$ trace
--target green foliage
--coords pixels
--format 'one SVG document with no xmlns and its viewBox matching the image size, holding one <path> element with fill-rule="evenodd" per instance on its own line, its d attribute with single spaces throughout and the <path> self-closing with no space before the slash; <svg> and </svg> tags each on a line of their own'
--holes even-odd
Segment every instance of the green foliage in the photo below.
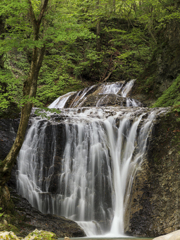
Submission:
<svg viewBox="0 0 180 240">
<path fill-rule="evenodd" d="M 54 233 L 41 230 L 40 231 L 36 229 L 37 230 L 35 230 L 31 233 L 28 234 L 28 236 L 26 236 L 26 239 L 30 239 L 43 240 L 41 239 L 48 240 L 53 240 L 57 239 L 56 234 L 54 234 Z"/>
<path fill-rule="evenodd" d="M 3 56 L 5 64 L 5 71 L 9 70 L 10 74 L 4 78 L 4 73 L 1 73 L 0 80 L 1 85 L 6 85 L 6 90 L 0 89 L 1 93 L 1 101 L 0 108 L 5 109 L 10 105 L 10 101 L 14 101 L 21 107 L 26 99 L 21 99 L 22 95 L 22 86 L 24 81 L 28 76 L 30 66 L 32 50 L 35 47 L 40 48 L 44 45 L 46 45 L 47 52 L 53 50 L 53 46 L 60 46 L 64 44 L 71 44 L 79 38 L 82 40 L 95 38 L 95 34 L 89 31 L 85 24 L 79 22 L 76 14 L 77 8 L 76 4 L 71 4 L 68 2 L 61 2 L 54 0 L 49 1 L 49 6 L 42 24 L 41 26 L 39 40 L 35 42 L 33 28 L 29 16 L 29 6 L 28 1 L 24 0 L 19 1 L 5 0 L 0 1 L 0 17 L 5 19 L 5 32 L 0 34 L 0 51 Z M 46 101 L 54 98 L 60 92 L 58 88 L 62 88 L 68 80 L 69 82 L 73 82 L 68 73 L 64 71 L 63 72 L 58 69 L 57 64 L 61 64 L 61 57 L 59 58 L 56 54 L 52 54 L 50 59 L 47 56 L 49 62 L 43 67 L 46 68 L 46 77 L 42 69 L 41 71 L 42 75 L 41 83 L 44 82 L 46 86 L 40 87 L 41 89 L 38 93 L 38 100 L 33 102 L 39 106 Z M 41 1 L 36 1 L 32 0 L 33 9 L 36 17 L 39 15 L 41 7 Z M 10 87 L 12 85 L 18 88 L 14 96 L 14 88 Z M 53 65 L 54 71 L 51 70 Z M 50 87 L 54 87 L 51 90 Z"/>
<path fill-rule="evenodd" d="M 2 217 L 4 213 L 0 213 L 0 219 Z M 2 210 L 1 206 L 0 208 L 0 212 Z"/>
<path fill-rule="evenodd" d="M 14 76 L 13 76 L 11 71 L 7 69 L 1 70 L 0 71 L 0 107 L 1 109 L 5 109 L 9 106 L 12 101 L 20 101 L 22 94 L 22 83 L 21 79 L 17 78 Z"/>
<path fill-rule="evenodd" d="M 50 117 L 48 116 L 48 112 L 51 113 L 55 113 L 60 114 L 61 112 L 61 111 L 55 108 L 49 109 L 51 108 L 43 107 L 41 108 L 36 109 L 34 113 L 38 116 L 40 116 L 42 118 L 47 118 L 49 121 Z"/>
<path fill-rule="evenodd" d="M 136 1 L 130 0 L 122 1 L 118 0 L 114 1 L 103 0 L 99 1 L 78 0 L 66 1 L 50 0 L 40 32 L 40 38 L 37 42 L 33 40 L 33 31 L 29 17 L 29 8 L 28 1 L 24 0 L 1 0 L 0 5 L 0 17 L 5 19 L 5 31 L 0 36 L 0 51 L 3 55 L 4 69 L 0 71 L 0 110 L 8 109 L 12 101 L 21 107 L 26 99 L 22 99 L 22 88 L 24 80 L 27 78 L 30 66 L 32 49 L 35 45 L 40 49 L 45 43 L 46 47 L 46 53 L 39 77 L 37 95 L 36 99 L 31 99 L 36 107 L 46 106 L 59 96 L 71 91 L 78 90 L 89 83 L 95 82 L 104 81 L 110 72 L 112 73 L 107 81 L 116 81 L 124 79 L 138 78 L 148 65 L 157 46 L 157 35 L 158 31 L 165 29 L 168 23 L 174 20 L 179 21 L 180 15 L 178 3 L 171 0 L 158 1 L 160 0 Z M 39 14 L 42 1 L 38 0 L 31 0 L 36 18 Z M 144 86 L 145 90 L 149 91 L 154 82 L 154 77 L 151 75 L 147 80 Z M 97 23 L 100 23 L 100 34 L 96 35 L 97 29 Z M 101 49 L 97 51 L 97 43 L 100 43 Z"/>
<path fill-rule="evenodd" d="M 175 109 L 179 111 L 178 109 L 180 109 L 180 93 L 179 95 L 180 87 L 180 74 L 173 82 L 172 84 L 163 94 L 156 102 L 153 106 L 154 107 L 163 107 L 174 106 Z"/>
</svg>

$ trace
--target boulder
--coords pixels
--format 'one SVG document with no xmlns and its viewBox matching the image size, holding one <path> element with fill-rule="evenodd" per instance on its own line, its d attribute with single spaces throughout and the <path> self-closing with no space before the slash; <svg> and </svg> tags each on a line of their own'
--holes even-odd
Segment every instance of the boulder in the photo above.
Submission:
<svg viewBox="0 0 180 240">
<path fill-rule="evenodd" d="M 157 237 L 152 240 L 180 240 L 180 230 L 176 230 L 178 231 L 175 231 L 171 233 Z"/>
<path fill-rule="evenodd" d="M 32 207 L 26 199 L 18 195 L 15 190 L 11 189 L 11 197 L 13 202 L 15 206 L 16 211 L 18 214 L 17 221 L 19 221 L 14 223 L 14 224 L 19 230 L 18 236 L 20 236 L 24 237 L 36 229 L 55 233 L 58 238 L 64 238 L 65 236 L 72 237 L 84 237 L 85 235 L 84 231 L 79 227 L 77 223 L 64 217 L 60 217 L 55 215 L 49 214 L 44 214 L 42 213 L 38 210 Z"/>
<path fill-rule="evenodd" d="M 56 235 L 54 233 L 41 230 L 37 230 L 37 229 L 35 230 L 23 239 L 26 240 L 52 240 L 57 239 Z"/>
<path fill-rule="evenodd" d="M 5 240 L 19 240 L 19 238 L 12 232 L 2 231 L 4 232 L 0 232 L 0 239 Z"/>
</svg>

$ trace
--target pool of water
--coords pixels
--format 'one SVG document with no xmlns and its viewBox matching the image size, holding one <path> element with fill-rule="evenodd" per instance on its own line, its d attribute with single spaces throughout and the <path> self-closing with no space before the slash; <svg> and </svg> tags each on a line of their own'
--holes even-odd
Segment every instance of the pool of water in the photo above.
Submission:
<svg viewBox="0 0 180 240">
<path fill-rule="evenodd" d="M 92 238 L 86 237 L 82 238 L 69 238 L 72 240 L 150 240 L 154 238 L 143 238 L 129 237 L 123 238 L 125 237 L 110 238 L 100 237 L 98 238 L 94 237 L 95 238 L 90 237 Z M 57 238 L 60 240 L 64 240 L 64 238 Z"/>
</svg>

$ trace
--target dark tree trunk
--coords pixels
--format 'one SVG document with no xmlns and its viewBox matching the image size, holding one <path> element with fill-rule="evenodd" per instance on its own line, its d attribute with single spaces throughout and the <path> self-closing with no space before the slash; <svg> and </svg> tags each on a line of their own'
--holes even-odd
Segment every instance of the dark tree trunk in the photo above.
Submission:
<svg viewBox="0 0 180 240">
<path fill-rule="evenodd" d="M 99 53 L 101 50 L 101 46 L 100 33 L 101 29 L 100 28 L 100 16 L 97 20 L 96 29 L 97 40 L 96 41 L 96 49 Z M 97 0 L 96 3 L 96 8 L 99 9 L 100 0 Z"/>
<path fill-rule="evenodd" d="M 96 27 L 97 43 L 97 51 L 100 52 L 101 50 L 101 45 L 100 32 L 100 19 L 98 19 Z"/>
<path fill-rule="evenodd" d="M 4 17 L 0 16 L 0 35 L 5 32 L 4 26 L 5 28 L 5 23 L 3 18 Z M 0 58 L 0 69 L 3 69 L 4 67 L 3 55 L 1 53 Z M 5 38 L 3 36 L 2 35 L 1 39 Z"/>
<path fill-rule="evenodd" d="M 27 102 L 23 106 L 21 110 L 21 117 L 17 134 L 16 138 L 12 147 L 10 151 L 4 160 L 0 164 L 0 206 L 6 211 L 10 210 L 12 205 L 8 188 L 7 188 L 6 184 L 9 179 L 11 175 L 11 171 L 15 162 L 16 158 L 23 143 L 26 131 L 27 126 L 33 103 L 32 102 L 32 98 L 36 97 L 37 85 L 38 75 L 41 67 L 45 51 L 45 45 L 40 49 L 34 47 L 32 55 L 31 65 L 28 78 L 24 83 L 23 90 L 23 95 Z M 39 35 L 40 27 L 46 8 L 47 8 L 48 0 L 45 0 L 38 19 L 36 20 L 30 0 L 28 0 L 29 4 L 30 18 L 32 23 L 34 34 L 34 40 L 39 40 Z"/>
</svg>

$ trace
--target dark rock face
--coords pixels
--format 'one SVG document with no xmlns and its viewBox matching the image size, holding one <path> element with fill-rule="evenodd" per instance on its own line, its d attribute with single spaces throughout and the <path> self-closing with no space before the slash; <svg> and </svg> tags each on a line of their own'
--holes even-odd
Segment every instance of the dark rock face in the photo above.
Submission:
<svg viewBox="0 0 180 240">
<path fill-rule="evenodd" d="M 126 106 L 126 98 L 121 97 L 120 95 L 110 94 L 104 94 L 102 95 L 89 95 L 83 103 L 83 107 L 100 107 L 111 106 L 115 107 L 120 106 Z M 143 104 L 140 104 L 137 100 L 137 103 L 140 105 L 138 106 L 143 106 Z"/>
<path fill-rule="evenodd" d="M 10 150 L 12 146 L 16 136 L 17 128 L 18 130 L 19 120 L 17 119 L 0 119 L 0 160 L 3 160 L 6 156 Z"/>
<path fill-rule="evenodd" d="M 25 236 L 31 232 L 36 229 L 54 232 L 57 236 L 59 238 L 64 238 L 65 236 L 70 237 L 84 237 L 85 235 L 84 231 L 74 222 L 64 217 L 59 217 L 54 215 L 46 214 L 46 215 L 42 213 L 38 210 L 32 207 L 25 198 L 20 197 L 16 192 L 16 191 L 11 189 L 11 197 L 14 203 L 16 211 L 17 211 L 23 220 L 22 222 L 18 224 L 18 220 L 15 225 L 19 228 L 20 226 L 20 230 L 21 236 Z"/>
<path fill-rule="evenodd" d="M 58 237 L 62 238 L 66 236 L 73 237 L 84 237 L 85 235 L 84 231 L 74 222 L 68 219 L 48 214 L 43 214 L 39 211 L 31 206 L 28 201 L 17 194 L 15 189 L 16 187 L 16 163 L 12 171 L 11 178 L 8 184 L 11 190 L 11 196 L 15 206 L 16 211 L 21 215 L 23 219 L 21 232 L 21 236 L 24 236 L 35 229 L 40 229 L 48 231 L 53 231 Z M 63 124 L 53 125 L 49 124 L 46 128 L 46 134 L 45 132 L 46 140 L 46 144 L 43 150 L 46 153 L 44 159 L 44 171 L 49 168 L 49 159 L 52 155 L 51 150 L 52 140 L 54 131 L 55 129 L 57 133 L 56 138 L 58 145 L 56 150 L 54 175 L 51 179 L 50 187 L 49 191 L 56 194 L 57 188 L 57 183 L 58 173 L 61 167 L 61 159 L 63 152 L 66 139 L 65 133 L 65 129 Z M 0 119 L 0 160 L 4 159 L 8 153 L 15 139 L 18 128 L 19 123 L 19 119 Z M 18 223 L 17 225 L 18 229 L 20 227 Z"/>
<path fill-rule="evenodd" d="M 131 194 L 125 218 L 125 232 L 129 234 L 144 237 L 153 237 L 159 235 L 165 234 L 180 228 L 180 180 L 179 176 L 180 168 L 180 122 L 176 120 L 180 118 L 180 114 L 171 112 L 159 117 L 156 122 L 152 131 L 152 136 L 148 144 L 146 157 L 137 173 L 133 183 Z M 24 221 L 29 224 L 29 227 L 25 227 L 26 234 L 36 228 L 55 232 L 59 237 L 70 236 L 77 237 L 84 236 L 84 233 L 76 224 L 69 220 L 50 215 L 44 215 L 37 210 L 31 207 L 25 199 L 21 199 L 13 189 L 12 195 L 16 208 L 24 217 Z M 57 184 L 58 174 L 61 167 L 61 163 L 63 151 L 66 139 L 65 129 L 63 123 L 59 123 L 55 125 L 48 124 L 46 128 L 46 144 L 45 149 L 44 168 L 49 167 L 49 159 L 51 156 L 50 152 L 53 136 L 53 131 L 57 131 L 56 140 L 58 142 L 55 160 L 55 169 L 54 174 L 51 180 L 49 191 L 54 195 L 59 190 Z M 0 155 L 2 160 L 6 156 L 13 142 L 18 125 L 18 120 L 0 120 Z M 15 179 L 13 175 L 10 186 L 14 186 Z M 61 188 L 61 193 L 65 190 Z"/>
<path fill-rule="evenodd" d="M 19 119 L 0 119 L 0 161 L 5 159 L 5 158 L 10 150 L 14 142 L 18 128 L 19 124 Z M 12 187 L 16 188 L 16 163 L 11 174 L 11 178 L 9 181 L 8 185 Z"/>
<path fill-rule="evenodd" d="M 42 158 L 41 156 L 43 156 L 43 171 L 44 171 L 43 176 L 48 176 L 47 172 L 51 171 L 51 168 L 53 168 L 52 171 L 52 177 L 51 177 L 48 191 L 53 194 L 57 194 L 58 186 L 59 174 L 61 170 L 61 164 L 66 141 L 65 127 L 63 123 L 53 125 L 48 122 L 48 124 L 45 129 L 44 138 L 44 144 L 43 146 L 38 144 L 39 153 L 38 159 Z M 46 191 L 46 186 L 45 188 L 46 182 L 50 179 L 40 179 L 39 185 L 40 187 L 42 183 L 42 189 L 45 193 Z M 55 158 L 54 156 L 53 145 L 55 141 L 56 143 Z M 37 169 L 37 173 L 38 175 L 41 167 L 41 164 L 40 161 Z M 51 164 L 53 160 L 54 157 L 54 162 L 53 167 Z M 40 127 L 39 130 L 40 132 Z"/>
<path fill-rule="evenodd" d="M 131 195 L 130 204 L 126 217 L 126 232 L 138 236 L 144 236 L 153 237 L 171 232 L 180 228 L 180 201 L 179 203 L 180 195 L 180 180 L 179 176 L 180 168 L 180 124 L 177 120 L 179 114 L 169 113 L 160 118 L 154 126 L 152 137 L 149 143 L 146 159 L 143 164 L 140 171 L 137 174 L 133 186 Z"/>
</svg>

